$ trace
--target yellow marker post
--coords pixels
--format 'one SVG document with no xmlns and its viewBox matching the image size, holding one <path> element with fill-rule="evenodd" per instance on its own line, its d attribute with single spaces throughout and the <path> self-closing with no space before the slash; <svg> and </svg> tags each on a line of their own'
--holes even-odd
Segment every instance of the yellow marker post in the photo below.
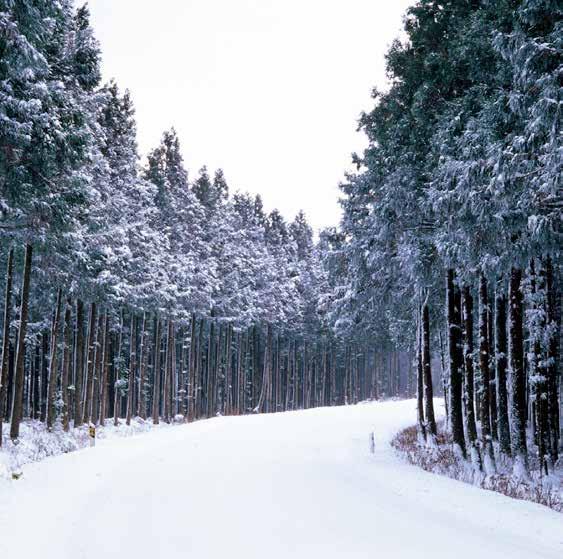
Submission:
<svg viewBox="0 0 563 559">
<path fill-rule="evenodd" d="M 89 435 L 90 447 L 94 447 L 95 446 L 96 430 L 95 426 L 91 424 L 89 427 Z"/>
</svg>

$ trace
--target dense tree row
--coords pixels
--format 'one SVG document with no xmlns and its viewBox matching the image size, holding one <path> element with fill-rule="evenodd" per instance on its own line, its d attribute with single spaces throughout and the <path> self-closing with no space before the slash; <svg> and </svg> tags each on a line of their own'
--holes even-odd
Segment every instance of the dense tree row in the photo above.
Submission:
<svg viewBox="0 0 563 559">
<path fill-rule="evenodd" d="M 131 97 L 114 83 L 100 85 L 99 52 L 86 8 L 75 10 L 71 1 L 0 0 L 0 263 L 7 271 L 3 304 L 0 417 L 10 419 L 11 438 L 17 440 L 22 417 L 44 420 L 49 428 L 138 416 L 171 421 L 177 414 L 189 420 L 221 413 L 282 410 L 417 393 L 419 436 L 433 444 L 437 428 L 431 399 L 439 386 L 446 397 L 448 423 L 457 453 L 490 474 L 499 458 L 513 459 L 515 473 L 527 475 L 531 451 L 536 451 L 542 470 L 549 471 L 558 459 L 560 446 L 561 196 L 562 12 L 555 0 L 419 0 L 406 14 L 404 39 L 395 42 L 387 54 L 389 91 L 374 93 L 375 105 L 359 122 L 370 143 L 342 187 L 343 220 L 340 228 L 321 232 L 317 243 L 303 213 L 288 224 L 277 210 L 266 214 L 260 198 L 230 191 L 223 173 L 202 168 L 195 177 L 188 176 L 175 130 L 168 130 L 142 166 L 137 152 L 135 115 Z"/>
<path fill-rule="evenodd" d="M 121 92 L 115 83 L 100 85 L 100 50 L 91 30 L 87 8 L 74 9 L 71 1 L 0 0 L 0 236 L 0 263 L 8 271 L 3 302 L 0 420 L 9 420 L 11 438 L 17 441 L 21 420 L 28 417 L 45 421 L 50 430 L 60 421 L 65 429 L 85 423 L 136 416 L 172 420 L 178 414 L 190 419 L 224 413 L 278 410 L 346 402 L 384 395 L 413 393 L 406 354 L 368 334 L 353 338 L 334 335 L 329 318 L 333 286 L 330 268 L 338 265 L 338 234 L 325 234 L 318 245 L 302 212 L 288 224 L 277 210 L 265 214 L 260 197 L 230 192 L 222 171 L 210 175 L 205 167 L 191 180 L 184 165 L 176 131 L 168 130 L 142 166 L 137 152 L 134 108 L 129 92 Z"/>
<path fill-rule="evenodd" d="M 404 39 L 394 43 L 387 54 L 387 71 L 391 83 L 388 92 L 374 92 L 375 107 L 361 117 L 360 126 L 369 137 L 369 147 L 355 160 L 359 169 L 342 185 L 344 214 L 342 256 L 349 280 L 336 301 L 334 315 L 347 317 L 346 328 L 362 332 L 379 327 L 385 319 L 391 332 L 408 337 L 418 353 L 419 423 L 421 437 L 435 435 L 430 376 L 430 345 L 447 358 L 445 382 L 449 424 L 457 452 L 488 473 L 494 472 L 496 457 L 512 457 L 516 474 L 527 476 L 530 452 L 536 450 L 542 468 L 548 472 L 559 457 L 561 376 L 559 352 L 561 319 L 560 268 L 562 189 L 562 152 L 561 135 L 563 22 L 561 4 L 550 0 L 502 0 L 494 2 L 467 0 L 419 0 L 406 14 Z M 531 426 L 533 439 L 526 437 Z"/>
</svg>

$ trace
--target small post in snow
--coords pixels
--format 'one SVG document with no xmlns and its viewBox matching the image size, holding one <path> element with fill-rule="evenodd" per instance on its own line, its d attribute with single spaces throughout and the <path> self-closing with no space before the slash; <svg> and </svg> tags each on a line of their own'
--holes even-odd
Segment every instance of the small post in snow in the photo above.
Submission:
<svg viewBox="0 0 563 559">
<path fill-rule="evenodd" d="M 96 431 L 95 425 L 91 424 L 89 426 L 89 437 L 90 447 L 94 447 L 95 445 Z"/>
<path fill-rule="evenodd" d="M 372 431 L 369 436 L 369 441 L 370 453 L 374 454 L 375 452 L 375 433 Z"/>
</svg>

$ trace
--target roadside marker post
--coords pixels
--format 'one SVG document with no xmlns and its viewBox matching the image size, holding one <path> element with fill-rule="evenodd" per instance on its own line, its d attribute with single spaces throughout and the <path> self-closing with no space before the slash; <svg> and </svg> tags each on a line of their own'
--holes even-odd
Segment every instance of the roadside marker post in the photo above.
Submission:
<svg viewBox="0 0 563 559">
<path fill-rule="evenodd" d="M 90 424 L 89 429 L 89 437 L 90 447 L 94 447 L 95 445 L 96 433 L 96 429 L 94 425 Z"/>
</svg>

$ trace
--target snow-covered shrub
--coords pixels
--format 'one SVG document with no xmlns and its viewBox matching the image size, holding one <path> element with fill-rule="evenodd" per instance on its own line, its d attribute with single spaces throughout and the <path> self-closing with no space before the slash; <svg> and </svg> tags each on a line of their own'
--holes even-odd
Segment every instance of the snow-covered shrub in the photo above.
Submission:
<svg viewBox="0 0 563 559">
<path fill-rule="evenodd" d="M 471 463 L 458 457 L 453 448 L 451 435 L 445 432 L 441 423 L 438 427 L 437 445 L 433 447 L 419 443 L 416 424 L 398 433 L 392 441 L 392 446 L 412 464 L 432 473 L 442 475 L 489 490 L 498 492 L 513 498 L 530 501 L 547 506 L 559 512 L 563 512 L 563 465 L 559 465 L 554 474 L 548 477 L 540 477 L 538 473 L 533 471 L 529 482 L 511 475 L 513 464 L 506 458 L 496 460 L 497 473 L 493 475 L 486 475 L 482 472 L 475 469 Z"/>
</svg>

